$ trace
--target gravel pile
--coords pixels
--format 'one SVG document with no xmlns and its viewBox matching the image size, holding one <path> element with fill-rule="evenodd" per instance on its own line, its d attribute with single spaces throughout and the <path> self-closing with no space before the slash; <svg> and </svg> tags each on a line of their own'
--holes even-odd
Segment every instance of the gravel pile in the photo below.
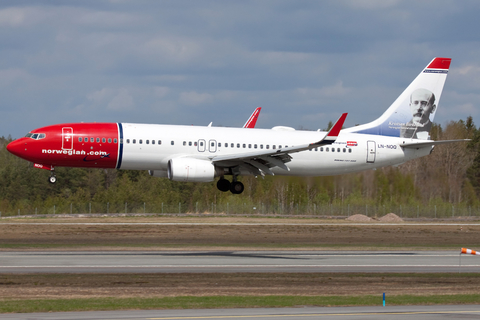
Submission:
<svg viewBox="0 0 480 320">
<path fill-rule="evenodd" d="M 384 222 L 403 222 L 404 220 L 397 215 L 393 213 L 390 213 L 386 215 L 380 218 L 379 217 L 379 221 Z"/>
<path fill-rule="evenodd" d="M 365 222 L 372 221 L 373 219 L 365 215 L 361 214 L 356 214 L 347 218 L 346 220 L 350 221 L 359 222 Z"/>
</svg>

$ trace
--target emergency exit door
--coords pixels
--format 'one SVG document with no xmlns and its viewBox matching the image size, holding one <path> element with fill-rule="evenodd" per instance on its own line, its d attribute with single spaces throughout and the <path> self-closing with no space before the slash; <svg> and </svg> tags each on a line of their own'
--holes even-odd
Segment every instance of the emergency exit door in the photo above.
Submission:
<svg viewBox="0 0 480 320">
<path fill-rule="evenodd" d="M 375 162 L 376 154 L 376 145 L 375 141 L 367 141 L 367 163 L 373 163 Z"/>
<path fill-rule="evenodd" d="M 73 148 L 73 128 L 69 127 L 63 127 L 62 130 L 62 149 L 65 150 L 72 150 Z"/>
</svg>

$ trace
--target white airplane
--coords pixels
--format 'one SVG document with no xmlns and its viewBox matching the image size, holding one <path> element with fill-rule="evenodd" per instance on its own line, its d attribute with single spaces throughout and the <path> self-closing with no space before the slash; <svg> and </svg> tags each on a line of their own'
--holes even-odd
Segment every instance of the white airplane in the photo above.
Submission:
<svg viewBox="0 0 480 320">
<path fill-rule="evenodd" d="M 236 178 L 241 175 L 284 175 L 307 176 L 337 175 L 399 164 L 431 153 L 435 145 L 466 140 L 433 141 L 429 139 L 429 132 L 452 59 L 446 58 L 435 58 L 427 66 L 385 112 L 378 119 L 366 124 L 342 130 L 347 113 L 343 114 L 329 131 L 299 131 L 286 127 L 275 127 L 271 129 L 252 129 L 217 127 L 124 123 L 74 123 L 53 125 L 33 130 L 24 137 L 10 143 L 7 148 L 11 153 L 34 163 L 35 167 L 52 171 L 49 182 L 54 183 L 56 179 L 54 168 L 58 166 L 79 167 L 112 168 L 128 170 L 148 170 L 152 177 L 167 177 L 173 181 L 196 182 L 210 182 L 219 177 L 218 190 L 241 194 L 245 186 Z M 226 180 L 225 176 L 232 176 L 232 181 Z"/>
</svg>

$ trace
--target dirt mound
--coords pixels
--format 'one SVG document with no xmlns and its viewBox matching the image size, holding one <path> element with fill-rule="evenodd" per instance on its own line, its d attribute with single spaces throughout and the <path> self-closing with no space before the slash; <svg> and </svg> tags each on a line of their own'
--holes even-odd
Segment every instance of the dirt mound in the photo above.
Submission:
<svg viewBox="0 0 480 320">
<path fill-rule="evenodd" d="M 356 214 L 347 218 L 346 220 L 350 221 L 359 222 L 365 222 L 372 221 L 373 219 L 365 215 L 361 214 Z"/>
<path fill-rule="evenodd" d="M 393 213 L 390 213 L 386 215 L 380 218 L 379 217 L 379 221 L 384 222 L 403 222 L 404 220 L 397 215 Z"/>
</svg>

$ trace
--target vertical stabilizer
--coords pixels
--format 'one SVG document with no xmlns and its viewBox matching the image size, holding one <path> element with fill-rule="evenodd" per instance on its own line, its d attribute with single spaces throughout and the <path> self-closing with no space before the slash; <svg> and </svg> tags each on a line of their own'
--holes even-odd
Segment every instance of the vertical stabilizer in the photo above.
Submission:
<svg viewBox="0 0 480 320">
<path fill-rule="evenodd" d="M 346 132 L 352 132 L 379 135 L 417 139 L 429 139 L 429 134 L 431 127 L 440 99 L 449 68 L 451 60 L 450 58 L 434 58 L 427 66 L 385 112 L 381 117 L 369 123 L 343 130 Z"/>
</svg>

